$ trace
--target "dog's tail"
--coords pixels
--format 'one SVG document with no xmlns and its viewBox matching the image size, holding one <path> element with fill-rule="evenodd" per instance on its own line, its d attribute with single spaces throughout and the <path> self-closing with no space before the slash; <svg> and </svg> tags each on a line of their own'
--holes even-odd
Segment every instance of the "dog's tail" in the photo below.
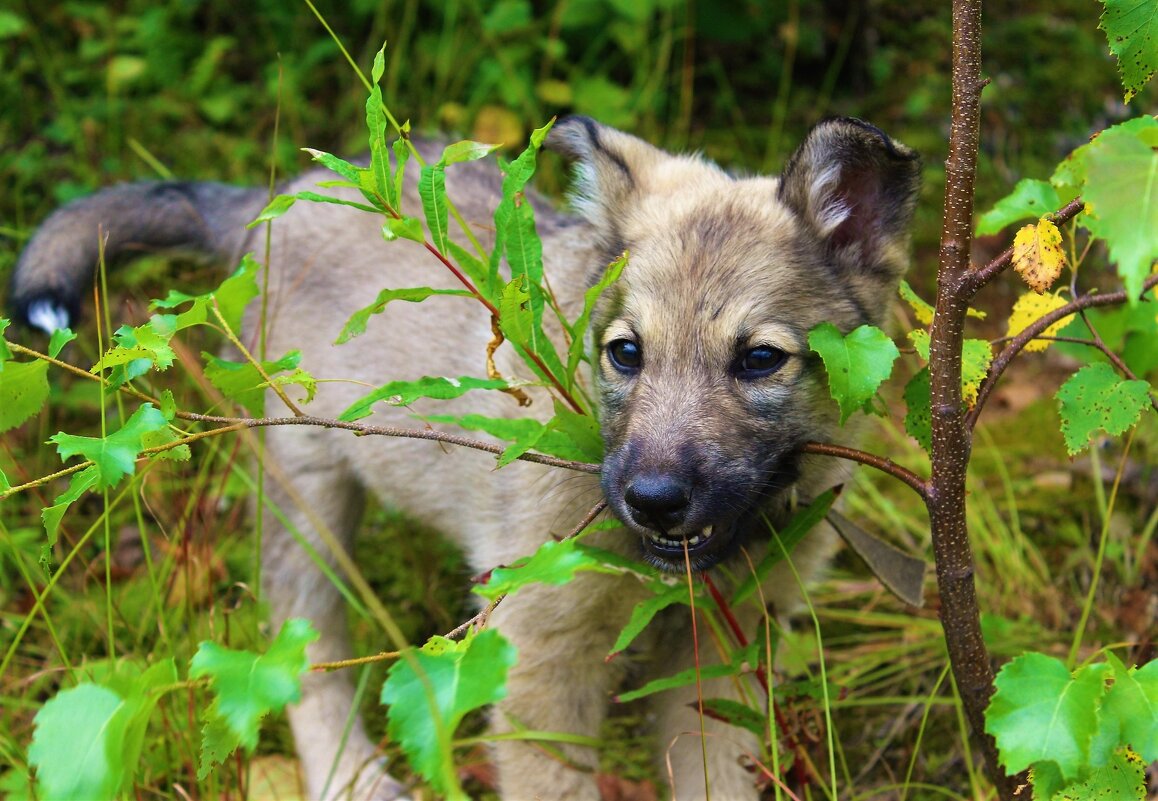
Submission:
<svg viewBox="0 0 1158 801">
<path fill-rule="evenodd" d="M 146 252 L 175 251 L 219 261 L 237 259 L 248 235 L 244 225 L 259 213 L 267 198 L 266 190 L 233 187 L 220 184 L 165 181 L 118 185 L 67 204 L 50 215 L 33 236 L 18 261 L 10 282 L 9 303 L 16 320 L 49 332 L 73 324 L 80 314 L 81 299 L 92 280 L 102 249 L 107 266 Z"/>
</svg>

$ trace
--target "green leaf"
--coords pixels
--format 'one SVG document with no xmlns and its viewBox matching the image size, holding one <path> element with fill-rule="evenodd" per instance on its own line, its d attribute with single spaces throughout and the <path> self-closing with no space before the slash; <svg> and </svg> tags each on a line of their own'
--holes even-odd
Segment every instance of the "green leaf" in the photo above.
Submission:
<svg viewBox="0 0 1158 801">
<path fill-rule="evenodd" d="M 1146 764 L 1138 754 L 1128 750 L 1121 750 L 1111 755 L 1107 765 L 1093 769 L 1085 781 L 1067 786 L 1054 796 L 1043 796 L 1056 801 L 1144 801 L 1148 796 L 1146 776 Z"/>
<path fill-rule="evenodd" d="M 615 703 L 626 703 L 664 691 L 694 684 L 699 680 L 706 681 L 712 679 L 736 675 L 740 672 L 739 667 L 728 664 L 703 664 L 698 671 L 695 667 L 684 670 L 673 675 L 654 680 L 637 689 L 621 693 L 614 697 Z"/>
<path fill-rule="evenodd" d="M 483 379 L 471 377 L 448 378 L 427 376 L 415 381 L 395 381 L 382 386 L 351 404 L 338 418 L 343 421 L 353 421 L 369 416 L 375 403 L 381 401 L 393 406 L 405 406 L 420 398 L 429 398 L 443 400 L 456 398 L 474 389 L 492 390 L 505 389 L 514 385 L 502 379 Z"/>
<path fill-rule="evenodd" d="M 1071 189 L 1065 190 L 1064 195 L 1048 182 L 1035 179 L 1022 179 L 1015 186 L 1011 194 L 998 201 L 991 210 L 980 217 L 977 223 L 977 235 L 981 236 L 998 233 L 1008 225 L 1025 220 L 1036 220 L 1049 213 L 1055 211 L 1077 194 Z"/>
<path fill-rule="evenodd" d="M 16 427 L 40 410 L 48 399 L 49 389 L 47 378 L 48 363 L 39 359 L 31 362 L 7 362 L 0 372 L 0 433 Z"/>
<path fill-rule="evenodd" d="M 832 323 L 823 323 L 810 331 L 808 337 L 809 347 L 820 355 L 825 364 L 832 396 L 840 405 L 842 425 L 854 411 L 863 407 L 875 394 L 880 385 L 889 377 L 899 352 L 892 340 L 882 331 L 874 326 L 862 325 L 844 337 Z"/>
<path fill-rule="evenodd" d="M 249 362 L 232 362 L 208 353 L 201 354 L 206 361 L 205 374 L 211 383 L 228 398 L 243 406 L 255 417 L 262 417 L 265 413 L 266 381 L 255 365 Z M 295 350 L 289 352 L 276 361 L 262 361 L 262 367 L 266 374 L 272 378 L 278 373 L 297 368 L 301 359 L 301 353 Z"/>
<path fill-rule="evenodd" d="M 177 328 L 177 315 L 152 315 L 148 322 L 136 327 L 122 326 L 112 335 L 116 346 L 110 349 L 89 371 L 95 374 L 107 369 L 110 382 L 114 389 L 154 368 L 162 371 L 171 366 L 176 357 L 169 343 Z"/>
<path fill-rule="evenodd" d="M 135 470 L 135 462 L 143 447 L 142 438 L 146 433 L 165 429 L 168 424 L 163 414 L 150 403 L 145 403 L 127 420 L 121 429 L 102 438 L 98 438 L 58 433 L 48 440 L 57 445 L 58 452 L 63 462 L 76 455 L 93 461 L 98 473 L 95 489 L 99 490 L 114 487 L 125 475 L 131 475 Z"/>
<path fill-rule="evenodd" d="M 449 236 L 448 229 L 449 213 L 445 185 L 445 168 L 440 164 L 425 165 L 421 168 L 418 186 L 419 195 L 422 203 L 428 228 L 434 245 L 440 253 L 446 253 Z"/>
<path fill-rule="evenodd" d="M 402 238 L 421 243 L 426 241 L 421 222 L 417 218 L 405 216 L 400 218 L 388 217 L 382 227 L 382 236 L 387 242 Z"/>
<path fill-rule="evenodd" d="M 703 701 L 704 712 L 711 717 L 722 720 L 730 724 L 747 730 L 759 737 L 765 737 L 769 730 L 767 715 L 747 705 L 731 699 L 721 698 L 710 698 Z"/>
<path fill-rule="evenodd" d="M 633 606 L 630 619 L 618 636 L 607 656 L 608 659 L 623 651 L 640 635 L 659 612 L 676 603 L 687 603 L 689 597 L 687 586 L 682 584 L 667 585 L 656 581 L 653 587 L 655 594 L 643 601 Z"/>
<path fill-rule="evenodd" d="M 296 202 L 298 196 L 282 194 L 274 197 L 252 221 L 246 227 L 252 228 L 262 223 L 271 221 L 278 218 L 286 213 Z"/>
<path fill-rule="evenodd" d="M 1099 429 L 1113 436 L 1122 434 L 1137 422 L 1142 412 L 1150 403 L 1150 386 L 1146 381 L 1121 379 L 1111 366 L 1102 361 L 1084 367 L 1068 379 L 1055 396 L 1058 401 L 1062 432 L 1069 454 L 1074 455 L 1088 446 L 1090 437 Z"/>
<path fill-rule="evenodd" d="M 1093 234 L 1105 240 L 1133 305 L 1138 302 L 1142 284 L 1158 254 L 1158 238 L 1153 235 L 1158 226 L 1158 123 L 1152 117 L 1144 116 L 1107 129 L 1088 144 L 1079 148 L 1060 164 L 1051 180 L 1055 185 L 1062 184 L 1077 187 L 1086 203 L 1086 212 L 1078 221 Z"/>
<path fill-rule="evenodd" d="M 62 691 L 47 702 L 36 715 L 33 741 L 29 749 L 29 763 L 36 767 L 40 797 L 55 799 L 117 798 L 132 783 L 150 717 L 159 697 L 155 690 L 176 682 L 176 668 L 172 659 L 167 659 L 143 672 L 130 663 L 123 663 L 116 674 L 106 681 L 109 686 L 87 683 Z"/>
<path fill-rule="evenodd" d="M 393 189 L 394 193 L 393 197 L 398 199 L 402 198 L 405 172 L 405 168 L 411 156 L 411 152 L 406 139 L 401 136 L 393 142 L 392 147 L 395 159 L 394 185 Z M 402 125 L 402 129 L 404 136 L 410 132 L 410 124 L 407 122 Z M 401 212 L 400 206 L 396 211 Z"/>
<path fill-rule="evenodd" d="M 209 677 L 211 687 L 216 697 L 207 712 L 206 740 L 212 745 L 204 754 L 198 777 L 204 778 L 213 763 L 204 759 L 206 753 L 212 759 L 221 754 L 227 743 L 233 743 L 226 754 L 241 744 L 251 753 L 257 743 L 260 722 L 268 713 L 280 711 L 286 705 L 301 699 L 301 678 L 310 665 L 305 653 L 308 644 L 318 639 L 318 634 L 307 620 L 289 619 L 285 623 L 265 654 L 229 649 L 207 641 L 201 643 L 191 661 L 189 678 Z"/>
<path fill-rule="evenodd" d="M 554 407 L 555 415 L 549 423 L 550 428 L 570 440 L 581 455 L 580 460 L 597 463 L 602 462 L 604 445 L 598 423 L 593 416 L 573 412 L 556 399 Z"/>
<path fill-rule="evenodd" d="M 1039 653 L 1026 653 L 1004 665 L 995 679 L 996 691 L 986 712 L 985 730 L 996 739 L 1001 762 L 1010 774 L 1019 772 L 1038 762 L 1049 761 L 1056 763 L 1065 781 L 1075 779 L 1088 763 L 1091 743 L 1098 721 L 1098 707 L 1105 693 L 1105 675 L 1109 667 L 1102 663 L 1081 668 L 1073 677 L 1061 661 Z"/>
<path fill-rule="evenodd" d="M 987 340 L 977 339 L 968 339 L 963 342 L 962 359 L 962 395 L 966 405 L 972 408 L 976 403 L 980 385 L 988 373 L 989 367 L 993 356 L 991 344 Z"/>
<path fill-rule="evenodd" d="M 56 358 L 59 354 L 65 345 L 77 338 L 77 335 L 68 328 L 55 329 L 51 335 L 48 350 L 48 355 L 52 358 Z M 4 330 L 0 327 L 0 331 Z"/>
<path fill-rule="evenodd" d="M 734 593 L 732 601 L 732 607 L 742 603 L 756 591 L 757 584 L 766 580 L 773 566 L 783 560 L 810 531 L 824 519 L 836 498 L 836 492 L 830 489 L 818 496 L 802 509 L 797 510 L 780 532 L 770 532 L 769 540 L 779 539 L 780 545 L 770 542 L 767 552 L 756 567 L 755 575 L 748 575 Z"/>
<path fill-rule="evenodd" d="M 931 393 L 929 369 L 924 367 L 914 375 L 906 385 L 903 396 L 907 410 L 904 422 L 906 432 L 916 440 L 927 453 L 931 453 Z"/>
<path fill-rule="evenodd" d="M 302 150 L 310 155 L 312 159 L 328 169 L 346 179 L 354 185 L 360 185 L 363 174 L 367 172 L 367 169 L 350 163 L 338 157 L 326 152 L 309 148 L 302 148 Z"/>
<path fill-rule="evenodd" d="M 60 522 L 68 508 L 86 492 L 96 485 L 100 476 L 99 469 L 95 465 L 86 468 L 71 477 L 69 487 L 62 493 L 54 499 L 53 505 L 47 507 L 42 510 L 41 517 L 46 530 L 49 547 L 56 545 Z"/>
<path fill-rule="evenodd" d="M 3 371 L 5 362 L 13 358 L 13 354 L 9 348 L 7 342 L 3 338 L 3 333 L 11 324 L 10 320 L 0 317 L 0 372 Z"/>
<path fill-rule="evenodd" d="M 384 73 L 384 45 L 375 55 L 372 70 L 372 87 L 365 105 L 366 119 L 371 157 L 370 174 L 372 192 L 377 194 L 380 200 L 395 211 L 399 210 L 400 195 L 391 175 L 389 156 L 390 150 L 388 139 L 390 126 L 386 113 L 379 81 Z"/>
<path fill-rule="evenodd" d="M 628 262 L 628 255 L 626 252 L 609 264 L 596 284 L 584 293 L 584 309 L 571 327 L 572 340 L 568 350 L 566 377 L 569 389 L 575 385 L 577 367 L 586 350 L 586 336 L 594 306 L 605 291 L 618 280 Z"/>
<path fill-rule="evenodd" d="M 151 301 L 154 308 L 172 308 L 189 303 L 193 305 L 187 311 L 177 316 L 173 324 L 174 330 L 178 331 L 190 326 L 203 323 L 208 319 L 209 309 L 215 301 L 222 317 L 233 332 L 239 332 L 244 311 L 249 302 L 260 293 L 255 277 L 261 266 L 250 254 L 246 254 L 236 270 L 213 291 L 195 296 L 171 290 L 165 299 Z"/>
<path fill-rule="evenodd" d="M 505 698 L 507 672 L 516 660 L 516 649 L 494 629 L 488 629 L 458 642 L 435 636 L 422 648 L 410 652 L 391 667 L 381 693 L 381 701 L 388 706 L 388 733 L 405 751 L 413 768 L 427 778 L 437 791 L 453 799 L 466 799 L 456 779 L 451 738 L 466 713 Z"/>
<path fill-rule="evenodd" d="M 1125 90 L 1124 100 L 1127 104 L 1152 77 L 1158 65 L 1158 4 L 1139 0 L 1102 0 L 1105 10 L 1101 17 L 1099 28 L 1105 31 L 1111 53 L 1117 58 L 1119 70 Z"/>
<path fill-rule="evenodd" d="M 1147 764 L 1158 760 L 1158 660 L 1151 661 L 1141 668 L 1134 667 L 1129 669 L 1112 653 L 1107 653 L 1107 660 L 1113 669 L 1114 681 L 1102 705 L 1102 724 L 1110 731 L 1106 740 L 1113 746 L 1130 745 Z"/>
<path fill-rule="evenodd" d="M 438 163 L 444 165 L 448 165 L 478 160 L 484 158 L 499 148 L 501 145 L 488 144 L 470 140 L 464 140 L 447 145 L 444 149 Z"/>
<path fill-rule="evenodd" d="M 490 418 L 480 415 L 471 414 L 462 416 L 432 415 L 422 417 L 429 422 L 457 425 L 468 430 L 483 431 L 495 437 L 516 443 L 500 456 L 500 465 L 507 464 L 521 454 L 530 450 L 568 460 L 582 461 L 587 458 L 585 451 L 578 446 L 572 437 L 530 418 Z"/>
<path fill-rule="evenodd" d="M 348 319 L 335 343 L 342 344 L 363 333 L 370 317 L 382 312 L 390 302 L 397 300 L 416 303 L 435 295 L 458 296 L 472 297 L 468 290 L 450 289 L 435 289 L 427 287 L 417 288 L 385 289 L 380 292 L 373 303 L 357 311 Z"/>
<path fill-rule="evenodd" d="M 584 546 L 573 539 L 559 541 L 549 540 L 539 547 L 534 554 L 518 560 L 509 566 L 495 568 L 485 584 L 475 587 L 473 591 L 492 602 L 501 595 L 514 593 L 525 586 L 538 583 L 556 586 L 569 583 L 579 571 L 590 571 L 604 573 L 618 572 L 604 566 L 599 560 L 587 552 Z"/>
</svg>

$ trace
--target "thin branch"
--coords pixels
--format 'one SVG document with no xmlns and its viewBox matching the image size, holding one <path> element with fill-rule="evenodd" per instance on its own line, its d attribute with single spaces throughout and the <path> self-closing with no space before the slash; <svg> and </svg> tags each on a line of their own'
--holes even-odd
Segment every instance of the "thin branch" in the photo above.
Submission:
<svg viewBox="0 0 1158 801">
<path fill-rule="evenodd" d="M 1014 337 L 1009 342 L 999 355 L 992 362 L 988 373 L 979 388 L 977 402 L 968 415 L 968 426 L 973 428 L 987 399 L 1004 371 L 1027 344 L 1054 323 L 1068 316 L 1089 308 L 1120 304 L 1129 301 L 1129 296 L 1124 289 L 1115 292 L 1102 294 L 1089 293 L 1044 315 Z M 1142 291 L 1143 295 L 1158 284 L 1158 273 L 1145 278 Z"/>
<path fill-rule="evenodd" d="M 928 500 L 928 483 L 917 475 L 887 458 L 852 448 L 827 443 L 809 442 L 802 445 L 801 452 L 836 457 L 871 466 L 896 478 L 910 487 L 924 500 Z"/>
<path fill-rule="evenodd" d="M 1008 248 L 983 267 L 972 271 L 968 276 L 965 283 L 961 288 L 967 300 L 972 298 L 978 291 L 1008 267 L 1012 261 L 1012 248 Z M 1084 207 L 1083 200 L 1079 196 L 1055 212 L 1044 216 L 1058 226 L 1074 218 Z"/>
</svg>

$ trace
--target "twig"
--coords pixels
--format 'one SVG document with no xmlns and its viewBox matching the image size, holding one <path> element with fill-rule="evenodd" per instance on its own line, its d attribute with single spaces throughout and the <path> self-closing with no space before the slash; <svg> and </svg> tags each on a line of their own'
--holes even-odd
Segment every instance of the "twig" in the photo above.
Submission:
<svg viewBox="0 0 1158 801">
<path fill-rule="evenodd" d="M 827 443 L 807 442 L 801 448 L 801 452 L 815 454 L 833 456 L 871 466 L 896 478 L 910 487 L 923 499 L 928 500 L 929 484 L 912 472 L 887 458 L 852 448 Z"/>
<path fill-rule="evenodd" d="M 1054 323 L 1063 318 L 1089 308 L 1120 304 L 1128 300 L 1129 296 L 1124 289 L 1114 292 L 1102 294 L 1088 293 L 1044 315 L 1014 337 L 1009 342 L 999 355 L 992 362 L 989 371 L 978 390 L 977 400 L 967 419 L 968 427 L 973 428 L 988 397 L 1004 371 L 1027 344 Z M 1158 274 L 1148 276 L 1143 283 L 1142 295 L 1158 284 Z"/>
<path fill-rule="evenodd" d="M 267 386 L 275 392 L 279 398 L 295 416 L 300 417 L 304 414 L 267 372 L 261 362 L 253 356 L 236 335 L 225 320 L 219 309 L 216 297 L 213 297 L 209 308 L 219 323 L 222 331 L 230 343 L 240 351 L 242 355 L 257 371 Z"/>
</svg>

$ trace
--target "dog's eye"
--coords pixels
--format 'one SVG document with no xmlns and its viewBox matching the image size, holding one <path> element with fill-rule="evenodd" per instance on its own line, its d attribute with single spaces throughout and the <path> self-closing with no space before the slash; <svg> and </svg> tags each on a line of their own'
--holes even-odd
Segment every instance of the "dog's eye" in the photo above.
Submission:
<svg viewBox="0 0 1158 801">
<path fill-rule="evenodd" d="M 642 364 L 642 354 L 640 346 L 635 342 L 625 339 L 620 339 L 612 342 L 606 347 L 612 365 L 621 372 L 631 374 L 639 370 Z"/>
<path fill-rule="evenodd" d="M 739 377 L 745 379 L 755 379 L 771 375 L 781 368 L 788 359 L 788 354 L 780 349 L 768 346 L 758 346 L 747 351 L 740 358 L 737 365 Z"/>
</svg>

